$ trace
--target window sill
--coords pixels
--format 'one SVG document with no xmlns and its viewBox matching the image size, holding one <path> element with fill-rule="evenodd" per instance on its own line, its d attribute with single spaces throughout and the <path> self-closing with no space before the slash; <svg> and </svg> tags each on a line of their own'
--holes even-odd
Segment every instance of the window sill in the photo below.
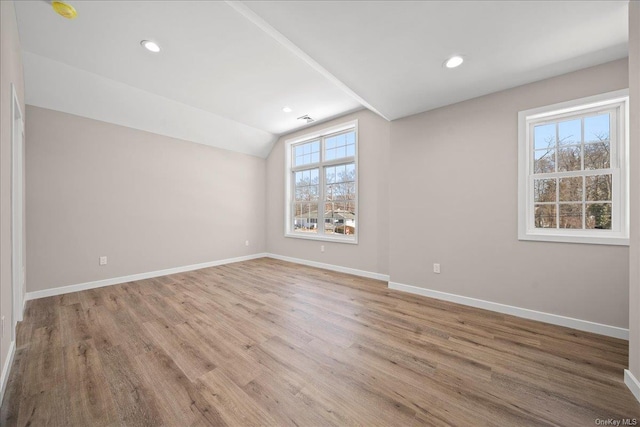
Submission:
<svg viewBox="0 0 640 427">
<path fill-rule="evenodd" d="M 530 241 L 553 242 L 563 243 L 586 244 L 604 245 L 629 246 L 629 238 L 620 236 L 611 235 L 607 236 L 583 235 L 574 235 L 555 233 L 522 233 L 518 236 L 518 240 L 523 241 Z"/>
<path fill-rule="evenodd" d="M 289 232 L 285 233 L 285 238 L 291 238 L 309 240 L 323 241 L 339 243 L 354 244 L 358 244 L 358 240 L 357 235 L 354 237 L 342 237 L 323 235 L 313 235 L 298 233 L 294 233 Z"/>
</svg>

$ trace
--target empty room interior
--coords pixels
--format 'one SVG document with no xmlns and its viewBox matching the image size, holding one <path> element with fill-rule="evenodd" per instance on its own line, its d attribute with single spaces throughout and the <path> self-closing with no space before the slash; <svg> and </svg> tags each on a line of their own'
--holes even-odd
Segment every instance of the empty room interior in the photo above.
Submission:
<svg viewBox="0 0 640 427">
<path fill-rule="evenodd" d="M 95 1 L 1 0 L 0 5 L 0 245 L 1 389 L 0 426 L 634 426 L 640 424 L 640 3 L 636 1 Z"/>
</svg>

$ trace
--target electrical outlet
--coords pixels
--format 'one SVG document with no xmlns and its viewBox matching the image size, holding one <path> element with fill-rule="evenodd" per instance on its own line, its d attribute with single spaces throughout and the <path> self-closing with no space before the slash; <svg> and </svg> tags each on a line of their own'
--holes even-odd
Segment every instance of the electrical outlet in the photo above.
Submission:
<svg viewBox="0 0 640 427">
<path fill-rule="evenodd" d="M 245 242 L 245 246 L 247 246 L 248 248 L 249 244 L 249 240 L 246 240 Z"/>
<path fill-rule="evenodd" d="M 325 246 L 323 245 L 320 246 L 320 251 L 323 252 L 325 252 Z"/>
<path fill-rule="evenodd" d="M 107 265 L 107 256 L 100 256 L 99 259 L 99 265 L 102 266 Z"/>
<path fill-rule="evenodd" d="M 433 272 L 437 274 L 440 274 L 441 270 L 440 272 L 440 264 L 438 263 L 434 263 L 433 266 Z"/>
</svg>

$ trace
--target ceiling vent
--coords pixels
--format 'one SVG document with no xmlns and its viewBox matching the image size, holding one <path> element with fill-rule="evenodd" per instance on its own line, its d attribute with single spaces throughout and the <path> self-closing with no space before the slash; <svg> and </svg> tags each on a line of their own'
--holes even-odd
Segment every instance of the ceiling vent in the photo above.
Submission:
<svg viewBox="0 0 640 427">
<path fill-rule="evenodd" d="M 298 117 L 298 120 L 306 120 L 307 125 L 308 124 L 314 122 L 314 119 L 312 118 L 308 115 L 304 115 L 300 117 Z"/>
</svg>

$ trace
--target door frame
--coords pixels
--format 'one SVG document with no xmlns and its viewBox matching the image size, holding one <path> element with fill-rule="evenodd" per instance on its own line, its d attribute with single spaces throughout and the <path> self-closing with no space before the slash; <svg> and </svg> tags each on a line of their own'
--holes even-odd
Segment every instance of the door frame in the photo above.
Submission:
<svg viewBox="0 0 640 427">
<path fill-rule="evenodd" d="M 11 83 L 11 120 L 12 138 L 11 142 L 12 152 L 11 199 L 12 207 L 11 211 L 12 261 L 12 341 L 15 339 L 17 321 L 23 321 L 25 277 L 24 258 L 24 117 L 14 85 Z"/>
</svg>

